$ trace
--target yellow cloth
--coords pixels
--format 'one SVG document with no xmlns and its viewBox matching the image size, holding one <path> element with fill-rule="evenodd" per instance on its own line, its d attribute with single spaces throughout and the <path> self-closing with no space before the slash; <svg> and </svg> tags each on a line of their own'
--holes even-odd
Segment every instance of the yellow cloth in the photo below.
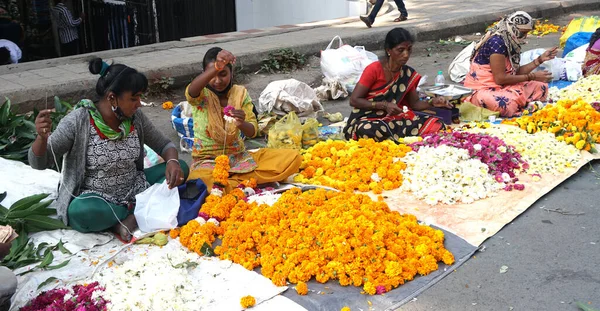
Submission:
<svg viewBox="0 0 600 311">
<path fill-rule="evenodd" d="M 500 113 L 493 111 L 480 107 L 474 105 L 470 102 L 464 102 L 459 105 L 459 112 L 461 121 L 487 121 L 489 116 L 494 116 L 499 117 Z"/>
<path fill-rule="evenodd" d="M 283 181 L 293 174 L 298 172 L 302 162 L 302 158 L 298 150 L 290 149 L 270 149 L 266 148 L 250 154 L 254 160 L 258 165 L 254 171 L 246 173 L 230 173 L 229 180 L 229 187 L 225 190 L 229 191 L 238 186 L 243 181 L 255 178 L 258 184 Z M 188 180 L 198 179 L 202 179 L 210 190 L 213 185 L 212 169 L 200 168 L 192 171 L 189 176 Z"/>
<path fill-rule="evenodd" d="M 567 40 L 574 34 L 580 32 L 594 32 L 600 25 L 600 18 L 597 16 L 584 16 L 586 17 L 581 17 L 573 19 L 569 24 L 559 39 L 560 47 L 564 48 Z"/>
</svg>

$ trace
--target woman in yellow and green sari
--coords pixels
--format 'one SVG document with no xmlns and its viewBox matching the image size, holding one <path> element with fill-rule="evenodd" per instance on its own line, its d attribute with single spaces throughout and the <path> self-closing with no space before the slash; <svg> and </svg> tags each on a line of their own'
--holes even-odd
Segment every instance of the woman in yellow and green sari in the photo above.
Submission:
<svg viewBox="0 0 600 311">
<path fill-rule="evenodd" d="M 289 149 L 262 149 L 252 153 L 247 152 L 244 145 L 244 137 L 253 138 L 258 134 L 258 124 L 251 99 L 245 87 L 233 84 L 233 66 L 236 58 L 229 52 L 217 47 L 208 50 L 203 60 L 204 71 L 192 81 L 186 90 L 186 98 L 193 107 L 194 135 L 194 141 L 192 151 L 193 162 L 189 179 L 202 179 L 210 190 L 213 184 L 212 172 L 214 168 L 216 157 L 223 154 L 228 155 L 230 160 L 229 181 L 229 186 L 233 188 L 239 185 L 243 181 L 254 177 L 259 184 L 282 181 L 293 174 L 298 172 L 302 159 L 298 151 Z"/>
</svg>

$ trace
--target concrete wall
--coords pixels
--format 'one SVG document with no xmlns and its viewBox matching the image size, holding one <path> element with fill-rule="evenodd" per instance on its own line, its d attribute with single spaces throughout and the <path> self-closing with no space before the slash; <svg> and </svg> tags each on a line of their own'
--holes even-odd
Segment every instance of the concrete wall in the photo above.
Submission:
<svg viewBox="0 0 600 311">
<path fill-rule="evenodd" d="M 263 28 L 281 25 L 297 24 L 310 22 L 327 20 L 364 14 L 366 10 L 366 2 L 359 0 L 236 0 L 236 8 L 237 30 L 240 31 L 251 29 Z"/>
</svg>

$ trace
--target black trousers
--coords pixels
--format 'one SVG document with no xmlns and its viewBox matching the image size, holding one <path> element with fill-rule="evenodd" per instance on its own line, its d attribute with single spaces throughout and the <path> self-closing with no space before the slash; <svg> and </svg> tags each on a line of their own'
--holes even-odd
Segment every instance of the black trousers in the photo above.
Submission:
<svg viewBox="0 0 600 311">
<path fill-rule="evenodd" d="M 63 57 L 68 56 L 75 55 L 79 54 L 79 39 L 76 39 L 72 41 L 67 43 L 61 43 L 61 56 Z"/>
</svg>

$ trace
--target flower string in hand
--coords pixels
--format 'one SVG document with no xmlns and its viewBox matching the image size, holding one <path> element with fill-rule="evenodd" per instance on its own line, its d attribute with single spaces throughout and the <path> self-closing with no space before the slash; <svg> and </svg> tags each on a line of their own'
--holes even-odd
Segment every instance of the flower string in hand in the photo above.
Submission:
<svg viewBox="0 0 600 311">
<path fill-rule="evenodd" d="M 231 123 L 235 122 L 236 120 L 232 113 L 235 109 L 233 106 L 227 105 L 229 106 L 224 107 L 223 112 L 225 121 Z"/>
</svg>

